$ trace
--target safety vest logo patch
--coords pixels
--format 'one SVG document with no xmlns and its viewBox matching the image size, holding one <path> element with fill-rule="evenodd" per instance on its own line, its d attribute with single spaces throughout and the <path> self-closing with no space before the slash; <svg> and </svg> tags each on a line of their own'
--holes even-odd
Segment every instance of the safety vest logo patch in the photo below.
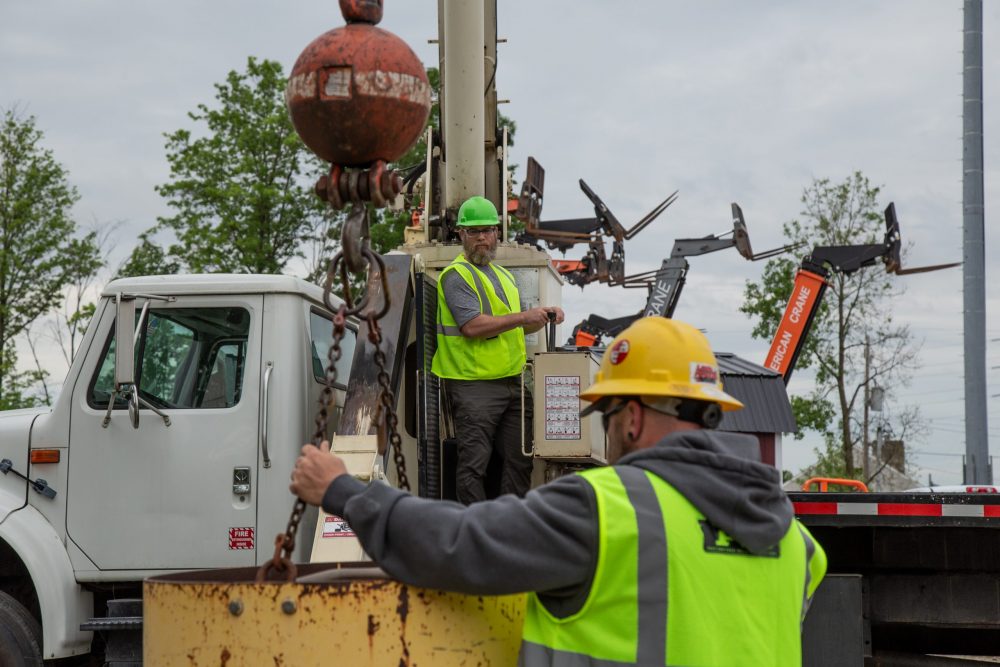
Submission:
<svg viewBox="0 0 1000 667">
<path fill-rule="evenodd" d="M 765 557 L 776 558 L 780 557 L 780 545 L 771 546 L 765 553 L 754 554 L 748 550 L 725 532 L 711 524 L 706 520 L 700 520 L 699 524 L 704 536 L 704 551 L 711 553 L 738 555 L 755 555 Z"/>
</svg>

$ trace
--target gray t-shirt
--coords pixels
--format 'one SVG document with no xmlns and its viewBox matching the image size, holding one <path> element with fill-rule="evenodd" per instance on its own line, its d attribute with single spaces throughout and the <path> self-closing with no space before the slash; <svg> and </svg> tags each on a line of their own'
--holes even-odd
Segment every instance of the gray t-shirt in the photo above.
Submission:
<svg viewBox="0 0 1000 667">
<path fill-rule="evenodd" d="M 481 313 L 479 298 L 474 288 L 467 283 L 457 271 L 452 270 L 445 274 L 442 285 L 446 302 L 459 328 Z M 485 267 L 477 267 L 489 278 L 498 297 L 506 305 L 510 307 L 499 278 L 491 263 Z M 522 310 L 526 309 L 522 299 L 519 305 Z"/>
</svg>

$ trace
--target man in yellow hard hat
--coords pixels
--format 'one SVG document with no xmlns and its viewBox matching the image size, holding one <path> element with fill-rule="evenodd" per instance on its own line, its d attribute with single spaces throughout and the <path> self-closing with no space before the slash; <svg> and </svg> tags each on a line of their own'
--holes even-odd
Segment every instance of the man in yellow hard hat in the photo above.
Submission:
<svg viewBox="0 0 1000 667">
<path fill-rule="evenodd" d="M 531 396 L 523 396 L 521 373 L 526 361 L 525 333 L 533 333 L 546 325 L 550 312 L 557 323 L 563 321 L 563 311 L 557 307 L 523 308 L 515 277 L 496 262 L 498 214 L 492 202 L 482 196 L 473 196 L 463 203 L 458 212 L 457 227 L 464 251 L 440 273 L 437 286 L 437 344 L 431 371 L 443 380 L 458 442 L 456 481 L 458 501 L 468 504 L 486 499 L 485 476 L 494 449 L 503 461 L 499 492 L 525 495 L 530 485 L 532 458 L 523 454 L 522 432 L 530 439 L 532 431 Z M 522 425 L 522 404 L 526 407 Z"/>
<path fill-rule="evenodd" d="M 470 506 L 418 498 L 379 483 L 365 485 L 346 474 L 343 462 L 323 448 L 306 446 L 292 476 L 291 490 L 304 500 L 348 519 L 368 554 L 391 575 L 409 584 L 475 594 L 529 593 L 522 632 L 521 666 L 632 665 L 768 666 L 801 664 L 801 623 L 827 567 L 824 551 L 795 518 L 776 469 L 761 463 L 755 437 L 716 430 L 722 411 L 740 409 L 741 403 L 723 390 L 716 361 L 703 334 L 688 324 L 653 316 L 641 319 L 617 336 L 604 355 L 595 383 L 580 396 L 591 403 L 583 412 L 600 411 L 607 436 L 609 466 L 564 476 L 534 490 L 522 499 L 510 495 Z"/>
</svg>

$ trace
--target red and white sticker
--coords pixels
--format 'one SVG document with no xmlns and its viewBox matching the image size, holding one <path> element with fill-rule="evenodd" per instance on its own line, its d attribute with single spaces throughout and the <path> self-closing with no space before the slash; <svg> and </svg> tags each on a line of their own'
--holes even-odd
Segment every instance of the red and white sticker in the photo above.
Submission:
<svg viewBox="0 0 1000 667">
<path fill-rule="evenodd" d="M 869 503 L 855 502 L 844 503 L 820 501 L 797 501 L 793 503 L 796 515 L 881 516 L 962 517 L 986 518 L 1000 517 L 1000 505 L 990 504 L 955 503 L 891 503 L 873 502 Z"/>
<path fill-rule="evenodd" d="M 713 365 L 700 362 L 690 362 L 690 379 L 691 383 L 717 384 L 719 380 L 719 374 L 717 368 Z"/>
<path fill-rule="evenodd" d="M 333 515 L 325 517 L 323 529 L 323 538 L 355 537 L 355 533 L 346 520 L 338 516 Z"/>
<path fill-rule="evenodd" d="M 235 527 L 229 529 L 229 540 L 228 542 L 230 550 L 250 550 L 254 549 L 254 527 Z"/>
<path fill-rule="evenodd" d="M 630 350 L 630 345 L 628 339 L 623 339 L 614 344 L 608 352 L 609 360 L 612 365 L 616 365 L 624 361 Z"/>
</svg>

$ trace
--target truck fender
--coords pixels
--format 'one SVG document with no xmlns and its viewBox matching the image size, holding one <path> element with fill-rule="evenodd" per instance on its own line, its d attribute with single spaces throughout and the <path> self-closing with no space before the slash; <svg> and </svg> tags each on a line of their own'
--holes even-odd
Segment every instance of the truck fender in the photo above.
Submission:
<svg viewBox="0 0 1000 667">
<path fill-rule="evenodd" d="M 54 659 L 89 653 L 91 646 L 92 632 L 80 631 L 79 626 L 93 615 L 93 595 L 76 582 L 72 565 L 62 540 L 42 514 L 29 505 L 8 515 L 0 525 L 0 538 L 12 548 L 28 571 L 37 596 L 42 619 L 43 639 L 43 655 L 45 659 Z"/>
</svg>

